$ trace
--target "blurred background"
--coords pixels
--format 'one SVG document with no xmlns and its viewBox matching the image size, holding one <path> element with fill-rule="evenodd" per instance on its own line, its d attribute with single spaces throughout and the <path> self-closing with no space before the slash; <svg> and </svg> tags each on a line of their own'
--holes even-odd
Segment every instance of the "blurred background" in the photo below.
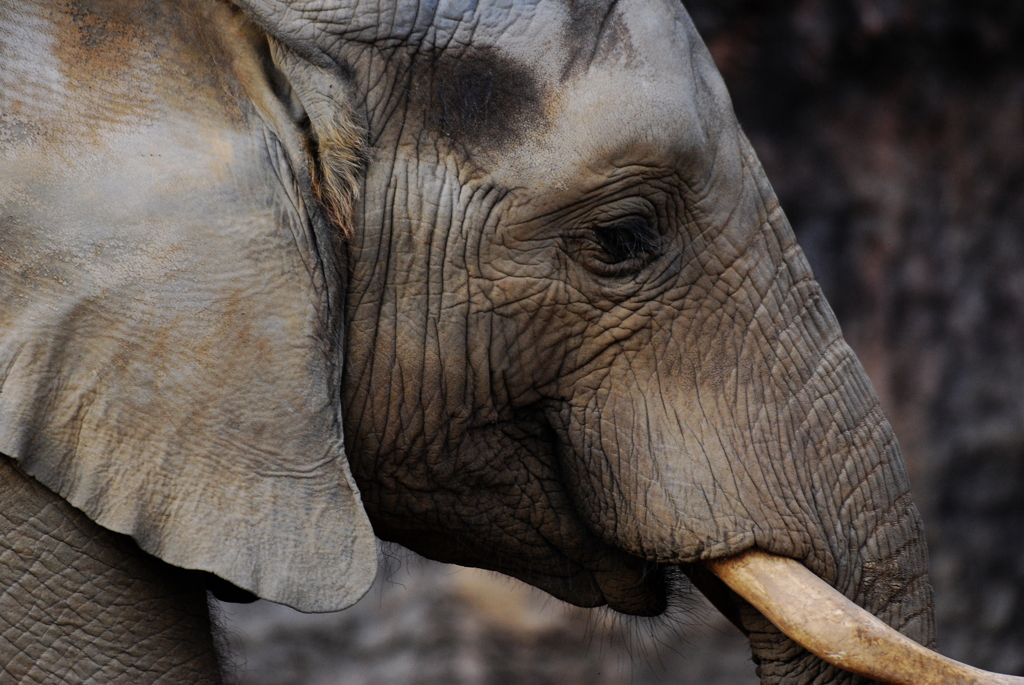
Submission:
<svg viewBox="0 0 1024 685">
<path fill-rule="evenodd" d="M 852 347 L 868 370 L 901 443 L 929 540 L 941 652 L 983 668 L 1024 676 L 1024 1 L 1008 0 L 687 0 L 687 5 L 728 84 L 739 114 Z M 683 598 L 667 620 L 645 622 L 566 607 L 518 583 L 482 572 L 410 559 L 391 561 L 366 599 L 342 614 L 309 617 L 269 603 L 224 606 L 221 612 L 237 682 L 245 685 L 370 684 L 476 684 L 756 683 L 744 639 L 698 597 Z"/>
</svg>

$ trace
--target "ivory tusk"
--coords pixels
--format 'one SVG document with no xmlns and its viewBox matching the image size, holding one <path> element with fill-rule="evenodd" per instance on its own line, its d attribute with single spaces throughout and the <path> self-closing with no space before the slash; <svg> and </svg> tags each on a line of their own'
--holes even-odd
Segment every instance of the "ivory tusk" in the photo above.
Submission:
<svg viewBox="0 0 1024 685">
<path fill-rule="evenodd" d="M 909 639 L 848 599 L 795 560 L 772 555 L 759 550 L 751 550 L 732 557 L 705 562 L 708 568 L 734 591 L 750 603 L 790 638 L 825 661 L 850 672 L 892 685 L 1024 685 L 1024 678 L 991 673 L 961 663 L 938 654 Z"/>
</svg>

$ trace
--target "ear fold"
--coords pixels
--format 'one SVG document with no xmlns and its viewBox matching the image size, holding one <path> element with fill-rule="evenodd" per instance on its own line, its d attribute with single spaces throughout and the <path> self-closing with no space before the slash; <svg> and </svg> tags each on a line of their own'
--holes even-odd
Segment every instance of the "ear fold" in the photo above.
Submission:
<svg viewBox="0 0 1024 685">
<path fill-rule="evenodd" d="M 302 135 L 264 73 L 269 57 L 235 11 L 213 2 L 208 10 L 168 3 L 157 17 L 127 3 L 99 3 L 91 9 L 104 31 L 80 37 L 91 52 L 69 66 L 64 42 L 45 39 L 86 30 L 71 17 L 49 16 L 54 25 L 32 24 L 15 48 L 51 51 L 25 57 L 26 72 L 7 71 L 0 99 L 0 141 L 0 450 L 106 528 L 134 536 L 143 549 L 177 566 L 207 570 L 262 597 L 306 611 L 338 610 L 358 600 L 375 577 L 376 543 L 345 459 L 340 412 L 343 267 L 338 239 L 316 209 Z M 51 61 L 83 72 L 71 78 L 50 68 Z"/>
</svg>

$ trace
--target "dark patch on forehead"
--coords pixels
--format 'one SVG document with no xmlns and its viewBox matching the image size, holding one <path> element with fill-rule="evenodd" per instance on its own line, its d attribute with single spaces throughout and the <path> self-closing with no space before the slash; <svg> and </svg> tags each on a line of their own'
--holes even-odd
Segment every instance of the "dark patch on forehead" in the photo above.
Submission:
<svg viewBox="0 0 1024 685">
<path fill-rule="evenodd" d="M 543 90 L 534 72 L 528 67 L 490 47 L 480 47 L 461 50 L 448 49 L 417 55 L 417 64 L 412 71 L 411 91 L 414 104 L 422 109 L 427 127 L 465 153 L 496 149 L 515 141 L 545 122 Z"/>
</svg>

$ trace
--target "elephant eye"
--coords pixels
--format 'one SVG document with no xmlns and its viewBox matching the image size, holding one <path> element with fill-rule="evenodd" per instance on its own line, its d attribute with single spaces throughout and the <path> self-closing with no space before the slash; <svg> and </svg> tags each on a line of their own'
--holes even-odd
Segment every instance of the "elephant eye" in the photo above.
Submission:
<svg viewBox="0 0 1024 685">
<path fill-rule="evenodd" d="M 661 251 L 660 237 L 644 217 L 633 216 L 610 224 L 594 226 L 583 230 L 569 239 L 570 251 L 589 269 L 599 275 L 608 276 L 623 276 L 637 272 Z"/>
</svg>

